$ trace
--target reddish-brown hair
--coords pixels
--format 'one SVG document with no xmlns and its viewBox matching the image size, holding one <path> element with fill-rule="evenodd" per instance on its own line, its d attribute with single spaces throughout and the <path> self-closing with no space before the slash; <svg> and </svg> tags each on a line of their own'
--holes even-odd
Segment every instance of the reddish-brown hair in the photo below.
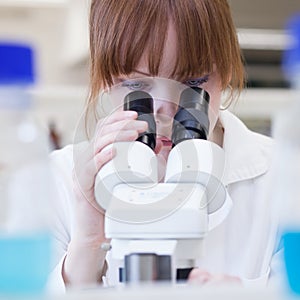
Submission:
<svg viewBox="0 0 300 300">
<path fill-rule="evenodd" d="M 101 89 L 113 85 L 113 76 L 125 75 L 129 74 L 135 70 L 143 54 L 147 55 L 149 73 L 153 76 L 158 76 L 169 22 L 173 22 L 177 35 L 177 63 L 172 73 L 176 80 L 189 76 L 210 73 L 215 65 L 220 76 L 223 90 L 230 84 L 233 90 L 241 91 L 244 84 L 244 70 L 235 29 L 227 0 L 92 0 L 90 15 L 90 46 L 91 62 L 90 95 L 88 105 L 91 109 L 96 102 Z"/>
</svg>

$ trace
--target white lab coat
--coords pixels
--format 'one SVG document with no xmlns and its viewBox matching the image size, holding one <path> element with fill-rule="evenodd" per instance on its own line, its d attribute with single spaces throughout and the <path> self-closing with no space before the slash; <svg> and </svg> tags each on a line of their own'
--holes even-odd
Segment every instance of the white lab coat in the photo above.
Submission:
<svg viewBox="0 0 300 300">
<path fill-rule="evenodd" d="M 223 222 L 211 231 L 205 241 L 206 247 L 205 255 L 198 262 L 198 266 L 215 274 L 223 273 L 240 277 L 245 284 L 266 285 L 270 277 L 278 278 L 282 272 L 281 255 L 282 251 L 278 247 L 278 224 L 275 206 L 269 192 L 268 172 L 271 165 L 272 139 L 251 131 L 236 117 L 228 111 L 222 111 L 220 115 L 220 121 L 224 128 L 224 140 L 223 145 L 226 161 L 224 182 L 231 199 L 232 203 L 229 213 Z M 52 155 L 52 160 L 59 193 L 59 197 L 53 202 L 57 212 L 55 227 L 55 233 L 58 243 L 56 249 L 57 264 L 51 276 L 50 287 L 55 290 L 65 290 L 61 274 L 62 262 L 67 250 L 67 247 L 72 235 L 72 210 L 74 198 L 72 190 L 72 179 L 73 157 L 72 146 L 70 145 L 61 150 L 55 151 Z M 107 282 L 114 285 L 116 280 L 110 271 L 115 267 L 108 254 L 109 270 L 107 274 Z"/>
</svg>

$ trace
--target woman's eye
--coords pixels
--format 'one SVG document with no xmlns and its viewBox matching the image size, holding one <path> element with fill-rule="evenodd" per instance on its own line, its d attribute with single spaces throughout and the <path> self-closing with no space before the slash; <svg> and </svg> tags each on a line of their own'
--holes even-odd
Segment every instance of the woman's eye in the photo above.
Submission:
<svg viewBox="0 0 300 300">
<path fill-rule="evenodd" d="M 202 78 L 191 79 L 184 82 L 187 85 L 191 87 L 196 87 L 202 84 L 207 82 L 209 78 L 208 74 L 207 76 L 201 77 Z"/>
<path fill-rule="evenodd" d="M 149 86 L 148 85 L 148 84 L 144 82 L 140 81 L 124 81 L 122 84 L 123 87 L 126 87 L 132 90 L 141 90 Z"/>
</svg>

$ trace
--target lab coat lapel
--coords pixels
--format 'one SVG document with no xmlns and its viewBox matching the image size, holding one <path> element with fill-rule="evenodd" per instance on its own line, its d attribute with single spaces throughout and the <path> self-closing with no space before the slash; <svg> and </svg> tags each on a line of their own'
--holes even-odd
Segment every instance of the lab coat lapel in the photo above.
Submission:
<svg viewBox="0 0 300 300">
<path fill-rule="evenodd" d="M 225 152 L 225 169 L 224 184 L 227 185 L 240 181 L 257 177 L 267 172 L 270 166 L 270 159 L 266 147 L 268 147 L 269 143 L 258 143 L 258 134 L 251 131 L 236 117 L 231 113 L 227 111 L 222 111 L 220 114 L 220 121 L 224 129 L 224 133 L 223 148 Z M 260 136 L 261 139 L 269 139 L 268 137 Z"/>
</svg>

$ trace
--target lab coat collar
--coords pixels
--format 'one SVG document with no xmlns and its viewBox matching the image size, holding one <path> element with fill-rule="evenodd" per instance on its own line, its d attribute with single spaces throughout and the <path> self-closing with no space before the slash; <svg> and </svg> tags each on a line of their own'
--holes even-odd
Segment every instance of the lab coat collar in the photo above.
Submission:
<svg viewBox="0 0 300 300">
<path fill-rule="evenodd" d="M 272 144 L 272 139 L 251 131 L 236 117 L 231 113 L 227 111 L 221 111 L 219 119 L 224 129 L 223 148 L 225 152 L 225 169 L 224 184 L 227 185 L 237 182 L 254 178 L 266 173 L 270 166 L 270 153 Z"/>
</svg>

